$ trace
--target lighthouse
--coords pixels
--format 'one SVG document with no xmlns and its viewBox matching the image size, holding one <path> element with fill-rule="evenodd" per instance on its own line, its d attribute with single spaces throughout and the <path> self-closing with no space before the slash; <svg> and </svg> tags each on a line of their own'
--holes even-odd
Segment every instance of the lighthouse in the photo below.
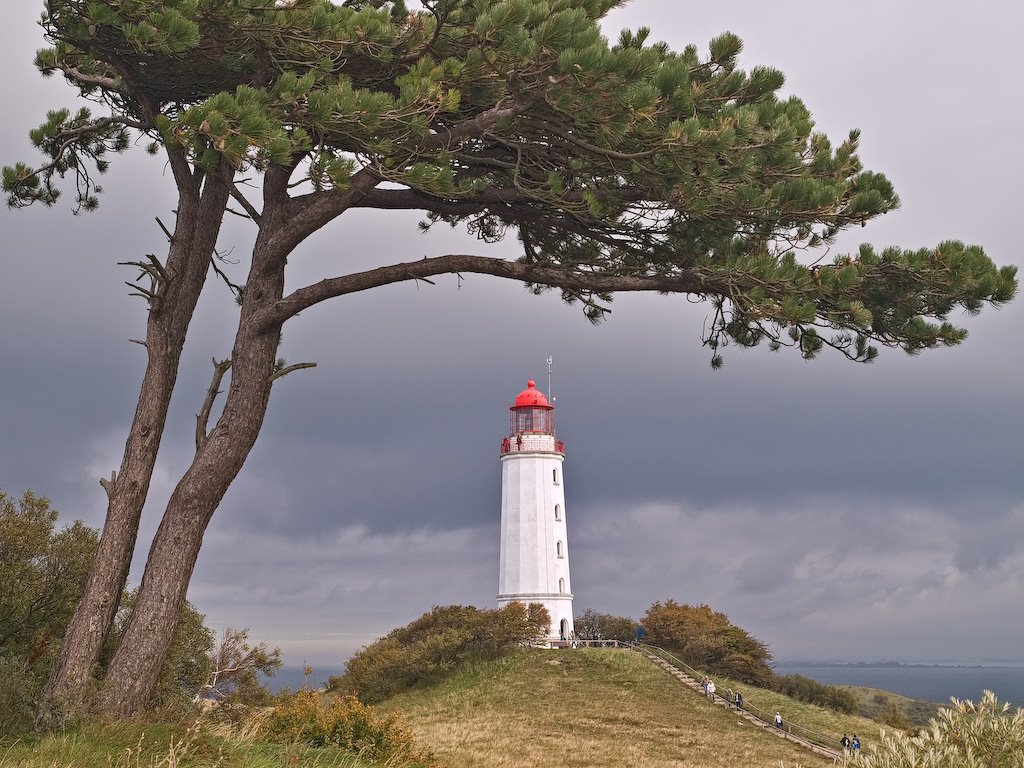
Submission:
<svg viewBox="0 0 1024 768">
<path fill-rule="evenodd" d="M 519 393 L 511 407 L 509 431 L 501 446 L 502 484 L 498 603 L 500 607 L 514 601 L 543 604 L 551 617 L 548 642 L 568 640 L 574 635 L 563 473 L 564 445 L 555 437 L 554 408 L 531 379 L 526 389 Z"/>
</svg>

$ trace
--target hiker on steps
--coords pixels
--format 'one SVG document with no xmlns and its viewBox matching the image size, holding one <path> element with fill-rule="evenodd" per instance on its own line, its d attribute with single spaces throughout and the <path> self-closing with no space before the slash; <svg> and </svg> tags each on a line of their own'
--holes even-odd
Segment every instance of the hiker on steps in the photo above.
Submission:
<svg viewBox="0 0 1024 768">
<path fill-rule="evenodd" d="M 781 714 L 777 711 L 774 717 L 775 727 L 779 730 L 781 730 L 783 726 L 783 720 Z"/>
<path fill-rule="evenodd" d="M 707 694 L 709 698 L 712 702 L 715 702 L 715 697 L 716 687 L 713 681 L 709 680 L 706 687 Z"/>
</svg>

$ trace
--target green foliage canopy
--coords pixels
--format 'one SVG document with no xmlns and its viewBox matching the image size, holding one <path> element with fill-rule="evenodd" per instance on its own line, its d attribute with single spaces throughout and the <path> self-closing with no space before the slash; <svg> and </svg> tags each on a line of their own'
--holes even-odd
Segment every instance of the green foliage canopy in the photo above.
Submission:
<svg viewBox="0 0 1024 768">
<path fill-rule="evenodd" d="M 55 531 L 58 514 L 46 499 L 26 491 L 17 501 L 0 490 L 0 586 L 0 685 L 0 736 L 22 732 L 31 724 L 31 706 L 46 678 L 65 628 L 82 591 L 97 544 L 97 533 L 78 521 Z"/>
<path fill-rule="evenodd" d="M 17 502 L 0 490 L 0 581 L 5 587 L 0 593 L 0 654 L 22 654 L 30 665 L 47 661 L 73 610 L 83 587 L 97 543 L 97 534 L 78 520 L 60 530 L 55 530 L 58 514 L 45 499 L 26 491 Z"/>
<path fill-rule="evenodd" d="M 0 591 L 0 736 L 25 732 L 31 724 L 32 704 L 42 688 L 73 610 L 80 598 L 97 545 L 98 533 L 78 520 L 57 531 L 58 514 L 45 498 L 26 491 L 17 501 L 0 490 L 0 583 L 6 587 Z M 247 703 L 265 701 L 270 697 L 256 678 L 257 671 L 272 673 L 281 665 L 278 651 L 268 651 L 264 645 L 249 647 L 247 630 L 230 630 L 215 648 L 214 635 L 205 625 L 205 618 L 190 602 L 185 603 L 150 706 L 180 712 L 191 705 L 194 697 L 208 685 L 215 671 L 221 671 L 214 685 L 230 684 L 232 700 Z M 103 666 L 116 647 L 120 632 L 134 607 L 137 591 L 133 589 L 122 598 L 114 632 L 99 665 Z"/>
<path fill-rule="evenodd" d="M 816 130 L 809 111 L 797 97 L 778 97 L 784 75 L 769 67 L 739 68 L 741 41 L 728 32 L 712 40 L 704 57 L 693 45 L 678 53 L 649 40 L 650 30 L 624 31 L 613 46 L 602 37 L 597 21 L 623 0 L 430 0 L 411 13 L 402 2 L 331 3 L 326 0 L 190 0 L 114 3 L 50 0 L 42 24 L 53 47 L 39 52 L 36 63 L 44 74 L 59 72 L 108 113 L 95 118 L 88 109 L 52 111 L 31 139 L 50 159 L 41 169 L 22 163 L 3 170 L 9 205 L 56 202 L 60 176 L 75 178 L 78 205 L 91 208 L 99 201 L 92 171 L 105 171 L 109 155 L 127 149 L 132 134 L 148 135 L 152 148 L 181 149 L 198 170 L 228 166 L 236 173 L 285 169 L 294 190 L 289 211 L 309 218 L 282 227 L 279 236 L 292 247 L 348 207 L 421 209 L 431 222 L 461 223 L 487 241 L 516 231 L 524 251 L 516 267 L 478 261 L 434 261 L 424 272 L 479 271 L 520 279 L 538 290 L 554 287 L 600 320 L 615 290 L 656 290 L 688 293 L 711 301 L 715 312 L 704 336 L 717 366 L 724 344 L 794 346 L 806 358 L 831 345 L 855 360 L 872 360 L 878 343 L 913 351 L 961 342 L 966 332 L 946 320 L 955 307 L 971 312 L 1010 300 L 1016 288 L 1014 267 L 997 268 L 980 248 L 953 241 L 922 249 L 870 248 L 813 267 L 798 258 L 801 252 L 832 241 L 839 231 L 895 209 L 900 201 L 885 176 L 861 167 L 856 130 L 837 146 Z M 279 323 L 305 307 L 353 288 L 339 283 L 297 292 L 267 313 L 266 323 Z"/>
</svg>

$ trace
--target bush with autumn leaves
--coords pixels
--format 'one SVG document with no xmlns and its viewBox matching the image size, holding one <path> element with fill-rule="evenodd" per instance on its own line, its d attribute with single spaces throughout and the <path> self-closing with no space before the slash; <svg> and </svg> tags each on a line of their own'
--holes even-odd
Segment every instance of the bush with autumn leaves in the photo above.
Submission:
<svg viewBox="0 0 1024 768">
<path fill-rule="evenodd" d="M 427 768 L 435 764 L 431 753 L 415 745 L 411 731 L 392 714 L 381 714 L 361 702 L 353 695 L 338 696 L 325 701 L 319 692 L 304 690 L 294 693 L 285 693 L 278 696 L 271 711 L 260 726 L 260 735 L 272 742 L 288 744 L 300 743 L 315 747 L 333 747 L 355 753 L 366 759 L 397 768 Z"/>
<path fill-rule="evenodd" d="M 650 607 L 641 623 L 647 633 L 646 642 L 672 652 L 689 665 L 704 672 L 722 675 L 752 685 L 767 687 L 772 678 L 771 655 L 767 645 L 730 621 L 725 613 L 715 611 L 706 604 L 692 606 L 669 599 L 664 603 L 656 602 Z"/>
<path fill-rule="evenodd" d="M 670 599 L 664 603 L 656 602 L 648 610 L 642 622 L 647 642 L 671 652 L 690 666 L 705 673 L 724 676 L 746 684 L 771 689 L 802 701 L 812 703 L 845 713 L 854 713 L 857 709 L 856 699 L 850 692 L 798 675 L 776 675 L 771 666 L 772 657 L 767 645 L 731 622 L 726 614 L 714 610 L 706 604 L 695 605 L 681 604 Z"/>
</svg>

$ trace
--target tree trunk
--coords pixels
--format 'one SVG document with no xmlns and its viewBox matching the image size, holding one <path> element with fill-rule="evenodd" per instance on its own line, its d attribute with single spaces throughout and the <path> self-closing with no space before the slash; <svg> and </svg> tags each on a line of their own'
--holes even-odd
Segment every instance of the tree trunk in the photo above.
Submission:
<svg viewBox="0 0 1024 768">
<path fill-rule="evenodd" d="M 82 597 L 68 627 L 50 677 L 37 706 L 36 726 L 43 731 L 59 727 L 83 708 L 91 678 L 114 619 L 126 581 L 136 541 L 140 517 L 147 495 L 166 421 L 167 412 L 176 379 L 186 334 L 207 275 L 228 198 L 228 188 L 224 176 L 208 176 L 200 194 L 200 180 L 193 177 L 185 187 L 179 177 L 179 205 L 175 228 L 164 269 L 165 278 L 150 303 L 146 339 L 148 361 L 119 473 L 101 482 L 108 494 L 108 508 L 102 535 Z"/>
<path fill-rule="evenodd" d="M 223 412 L 171 496 L 151 548 L 135 606 L 110 665 L 99 694 L 98 709 L 104 716 L 125 717 L 141 714 L 147 706 L 159 676 L 175 628 L 208 523 L 231 483 L 240 471 L 262 427 L 272 385 L 281 326 L 268 331 L 257 330 L 253 313 L 282 297 L 285 258 L 275 259 L 261 253 L 261 243 L 258 239 L 242 305 L 241 315 L 232 356 L 231 381 Z M 261 226 L 261 240 L 267 231 Z"/>
</svg>

